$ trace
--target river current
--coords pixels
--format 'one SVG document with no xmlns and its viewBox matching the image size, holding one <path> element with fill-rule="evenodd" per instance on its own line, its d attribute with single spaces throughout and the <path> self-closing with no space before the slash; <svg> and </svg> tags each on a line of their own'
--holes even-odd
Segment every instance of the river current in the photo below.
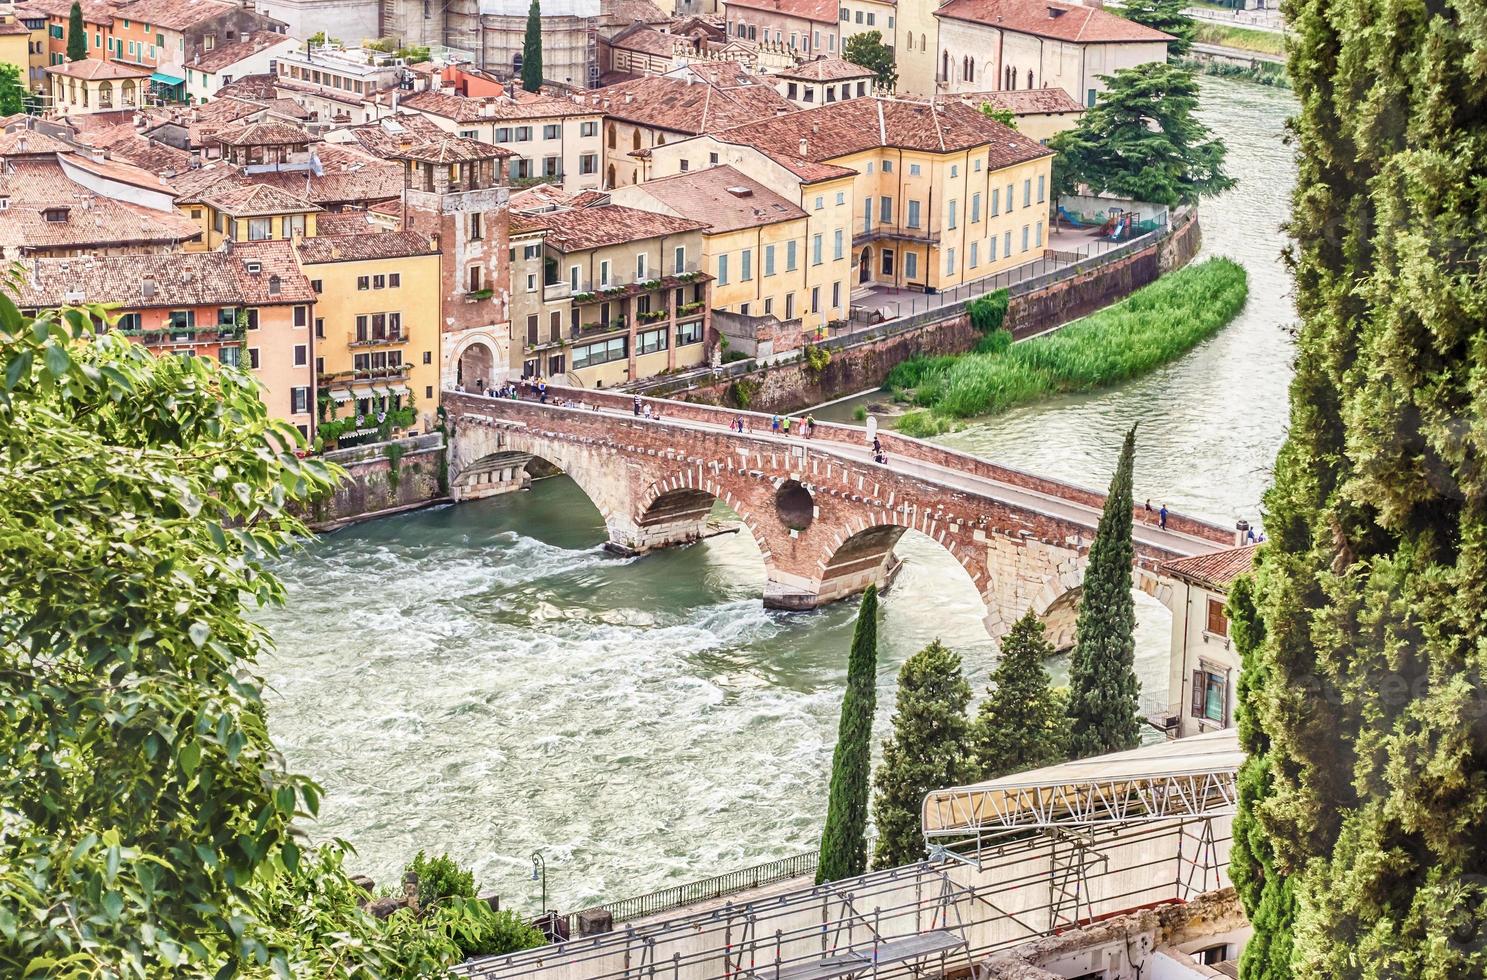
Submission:
<svg viewBox="0 0 1487 980">
<path fill-rule="evenodd" d="M 382 520 L 330 535 L 282 564 L 290 602 L 262 615 L 279 648 L 260 665 L 269 683 L 270 729 L 292 768 L 321 781 L 327 792 L 313 837 L 345 837 L 358 849 L 350 865 L 389 885 L 414 851 L 450 852 L 511 907 L 537 909 L 539 885 L 529 879 L 533 851 L 545 854 L 550 906 L 569 910 L 809 850 L 819 836 L 853 614 L 850 603 L 800 615 L 763 610 L 761 558 L 747 535 L 730 534 L 636 560 L 606 555 L 601 517 L 569 480 L 555 477 L 525 493 Z M 1250 273 L 1250 303 L 1226 330 L 1173 365 L 1118 389 L 1031 405 L 942 437 L 946 444 L 1041 474 L 1103 488 L 1126 428 L 1139 420 L 1136 496 L 1219 520 L 1256 519 L 1271 462 L 1283 436 L 1290 365 L 1290 281 L 1279 261 L 1282 222 L 1295 171 L 1282 126 L 1294 104 L 1289 93 L 1239 82 L 1203 79 L 1202 119 L 1227 142 L 1236 189 L 1201 206 L 1205 253 L 1236 257 Z M 897 670 L 905 658 L 937 636 L 960 653 L 979 697 L 994 659 L 977 594 L 963 568 L 926 538 L 906 535 L 898 550 L 905 566 L 881 605 L 878 735 L 887 732 Z M 1169 616 L 1139 594 L 1138 669 L 1146 706 L 1165 705 Z"/>
</svg>

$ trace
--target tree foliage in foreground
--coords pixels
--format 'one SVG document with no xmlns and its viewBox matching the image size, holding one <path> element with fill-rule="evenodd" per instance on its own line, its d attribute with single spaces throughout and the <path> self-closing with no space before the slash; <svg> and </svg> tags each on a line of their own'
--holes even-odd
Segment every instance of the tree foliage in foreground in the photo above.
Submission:
<svg viewBox="0 0 1487 980">
<path fill-rule="evenodd" d="M 1288 959 L 1294 977 L 1449 978 L 1487 975 L 1487 690 L 1487 469 L 1484 465 L 1487 314 L 1482 232 L 1487 222 L 1487 91 L 1481 83 L 1482 13 L 1480 3 L 1448 2 L 1380 9 L 1353 1 L 1296 0 L 1287 11 L 1294 31 L 1289 68 L 1299 102 L 1293 129 L 1300 162 L 1289 227 L 1299 328 L 1288 432 L 1266 500 L 1267 541 L 1254 574 L 1255 636 L 1241 717 L 1264 750 L 1262 780 L 1253 772 L 1235 827 L 1254 842 L 1234 854 L 1235 881 L 1289 880 L 1295 915 L 1258 916 L 1252 888 L 1244 892 L 1259 943 Z M 1247 977 L 1285 976 L 1246 957 Z"/>
<path fill-rule="evenodd" d="M 1134 673 L 1134 604 L 1132 593 L 1133 468 L 1135 428 L 1127 433 L 1088 558 L 1076 626 L 1070 676 L 1070 755 L 1075 759 L 1135 748 L 1140 742 L 1139 683 Z"/>
<path fill-rule="evenodd" d="M 320 461 L 296 459 L 297 432 L 267 414 L 249 375 L 205 358 L 158 357 L 112 333 L 94 337 L 89 320 L 107 317 L 100 307 L 45 312 L 32 321 L 0 293 L 0 671 L 0 975 L 8 977 L 435 976 L 459 955 L 452 933 L 483 926 L 479 910 L 452 906 L 423 921 L 401 913 L 383 924 L 357 907 L 362 894 L 340 868 L 341 847 L 305 848 L 291 832 L 291 821 L 315 815 L 320 790 L 308 780 L 285 772 L 269 738 L 254 660 L 268 639 L 243 606 L 280 602 L 284 591 L 265 566 L 305 529 L 287 508 L 329 487 L 334 474 Z"/>
<path fill-rule="evenodd" d="M 1044 662 L 1054 654 L 1042 623 L 1030 609 L 1011 629 L 1000 642 L 1000 660 L 991 675 L 991 686 L 980 706 L 973 732 L 977 779 L 990 779 L 1064 761 L 1068 756 L 1068 722 L 1065 699 L 1053 690 Z"/>
<path fill-rule="evenodd" d="M 1160 61 L 1100 76 L 1107 86 L 1094 105 L 1085 111 L 1076 127 L 1053 136 L 1048 145 L 1059 153 L 1054 162 L 1054 186 L 1056 195 L 1076 194 L 1079 185 L 1087 185 L 1092 192 L 1170 206 L 1194 202 L 1200 197 L 1215 194 L 1234 186 L 1234 181 L 1222 170 L 1227 148 L 1193 115 L 1198 103 L 1198 84 L 1192 72 Z"/>
<path fill-rule="evenodd" d="M 1123 0 L 1119 14 L 1129 20 L 1171 35 L 1175 40 L 1168 42 L 1169 54 L 1179 57 L 1186 55 L 1191 49 L 1197 30 L 1194 20 L 1187 13 L 1185 0 Z"/>
<path fill-rule="evenodd" d="M 872 863 L 877 868 L 895 867 L 916 862 L 926 855 L 921 826 L 921 805 L 925 795 L 934 789 L 963 784 L 973 777 L 967 711 L 972 691 L 962 672 L 961 657 L 936 640 L 907 660 L 900 669 L 891 736 L 883 741 L 883 758 L 875 774 L 874 823 L 877 832 Z"/>
<path fill-rule="evenodd" d="M 881 31 L 873 30 L 852 35 L 842 46 L 842 59 L 875 72 L 877 83 L 891 91 L 895 88 L 898 76 L 893 48 L 883 43 Z"/>
<path fill-rule="evenodd" d="M 876 701 L 877 652 L 876 647 L 877 589 L 870 585 L 863 594 L 854 631 L 831 776 L 827 816 L 821 841 L 816 883 L 833 881 L 862 874 L 867 868 L 866 835 L 870 788 L 871 738 Z"/>
</svg>

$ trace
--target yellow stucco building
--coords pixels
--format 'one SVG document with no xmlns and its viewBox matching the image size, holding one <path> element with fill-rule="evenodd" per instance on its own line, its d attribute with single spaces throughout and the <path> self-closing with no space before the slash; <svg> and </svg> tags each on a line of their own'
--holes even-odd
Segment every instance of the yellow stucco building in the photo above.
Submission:
<svg viewBox="0 0 1487 980">
<path fill-rule="evenodd" d="M 847 311 L 850 290 L 886 286 L 909 290 L 942 291 L 1040 257 L 1047 243 L 1052 151 L 959 101 L 925 102 L 875 98 L 858 99 L 749 124 L 654 151 L 653 167 L 657 175 L 681 172 L 681 160 L 706 156 L 745 171 L 786 199 L 797 201 L 808 217 L 807 275 L 815 309 Z"/>
</svg>

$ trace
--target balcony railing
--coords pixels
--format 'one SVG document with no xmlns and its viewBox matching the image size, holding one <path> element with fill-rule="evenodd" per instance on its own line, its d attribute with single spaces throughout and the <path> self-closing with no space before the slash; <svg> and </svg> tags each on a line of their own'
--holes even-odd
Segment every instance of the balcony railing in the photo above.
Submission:
<svg viewBox="0 0 1487 980">
<path fill-rule="evenodd" d="M 911 225 L 900 222 L 889 222 L 876 221 L 869 223 L 861 223 L 856 226 L 853 237 L 854 246 L 881 239 L 893 239 L 931 244 L 940 242 L 941 234 L 939 229 L 932 228 L 927 224 Z"/>
<path fill-rule="evenodd" d="M 361 336 L 355 331 L 348 331 L 348 338 L 347 343 L 348 347 L 370 347 L 401 344 L 408 342 L 408 336 L 404 331 L 389 331 L 383 337 L 371 336 Z"/>
<path fill-rule="evenodd" d="M 242 333 L 236 325 L 214 325 L 207 326 L 146 328 L 119 330 L 121 334 L 146 345 L 179 344 L 195 344 L 229 342 L 241 341 Z"/>
</svg>

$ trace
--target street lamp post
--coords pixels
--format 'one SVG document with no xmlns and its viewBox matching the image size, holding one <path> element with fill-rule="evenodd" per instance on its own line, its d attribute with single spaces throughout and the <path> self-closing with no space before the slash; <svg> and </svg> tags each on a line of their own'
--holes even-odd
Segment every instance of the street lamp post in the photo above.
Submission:
<svg viewBox="0 0 1487 980">
<path fill-rule="evenodd" d="M 532 854 L 532 868 L 531 881 L 541 881 L 541 899 L 540 914 L 544 916 L 547 914 L 546 889 L 546 878 L 545 861 L 540 851 Z"/>
</svg>

